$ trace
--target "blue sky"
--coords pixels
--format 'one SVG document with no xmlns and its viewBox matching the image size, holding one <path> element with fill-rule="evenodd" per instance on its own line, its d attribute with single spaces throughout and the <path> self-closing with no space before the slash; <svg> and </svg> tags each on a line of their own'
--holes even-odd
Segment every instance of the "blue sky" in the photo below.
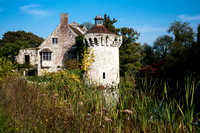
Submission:
<svg viewBox="0 0 200 133">
<path fill-rule="evenodd" d="M 138 31 L 140 35 L 138 42 L 143 43 L 153 44 L 153 43 L 157 37 L 165 34 L 171 23 L 175 21 L 189 22 L 196 32 L 197 24 L 200 24 L 200 0 L 56 0 L 4 0 L 0 0 L 0 38 L 2 38 L 2 34 L 8 31 L 24 30 L 28 32 L 32 32 L 35 34 L 44 38 L 48 37 L 60 22 L 60 13 L 69 13 L 69 23 L 74 21 L 80 24 L 86 21 L 94 23 L 94 18 L 97 14 L 102 16 L 105 14 L 109 15 L 111 18 L 115 17 L 118 21 L 114 25 L 119 28 L 122 27 L 130 27 Z"/>
</svg>

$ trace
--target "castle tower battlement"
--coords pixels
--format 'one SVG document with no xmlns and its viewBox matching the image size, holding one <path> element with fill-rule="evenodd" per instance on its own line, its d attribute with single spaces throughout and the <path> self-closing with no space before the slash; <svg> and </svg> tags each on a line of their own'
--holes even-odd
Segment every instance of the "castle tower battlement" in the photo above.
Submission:
<svg viewBox="0 0 200 133">
<path fill-rule="evenodd" d="M 118 36 L 114 34 L 98 33 L 90 33 L 86 34 L 84 38 L 85 44 L 89 46 L 89 47 L 96 46 L 106 46 L 117 47 L 119 48 L 121 46 L 122 42 L 122 36 Z"/>
<path fill-rule="evenodd" d="M 89 84 L 101 85 L 108 86 L 113 86 L 117 87 L 119 84 L 120 79 L 119 70 L 119 47 L 121 46 L 122 42 L 122 36 L 115 35 L 115 34 L 111 32 L 103 26 L 103 18 L 99 15 L 95 17 L 95 24 L 84 36 L 84 41 L 85 45 L 89 47 L 94 54 L 94 60 L 96 60 L 92 63 L 88 72 L 89 77 Z"/>
</svg>

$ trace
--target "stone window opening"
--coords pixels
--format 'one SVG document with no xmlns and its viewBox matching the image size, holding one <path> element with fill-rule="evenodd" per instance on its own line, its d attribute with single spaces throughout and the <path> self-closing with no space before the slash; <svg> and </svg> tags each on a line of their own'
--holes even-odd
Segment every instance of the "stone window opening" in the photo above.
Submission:
<svg viewBox="0 0 200 133">
<path fill-rule="evenodd" d="M 90 45 L 92 45 L 92 39 L 90 37 L 89 40 Z"/>
<path fill-rule="evenodd" d="M 58 44 L 58 38 L 52 38 L 52 44 Z"/>
<path fill-rule="evenodd" d="M 51 58 L 51 52 L 42 52 L 42 60 L 47 60 L 48 61 L 49 60 L 50 62 Z"/>
<path fill-rule="evenodd" d="M 105 72 L 103 72 L 103 79 L 105 79 Z"/>
<path fill-rule="evenodd" d="M 106 36 L 106 45 L 108 45 L 108 38 L 110 37 Z"/>
<path fill-rule="evenodd" d="M 30 63 L 30 56 L 29 55 L 25 55 L 25 63 L 31 64 Z"/>
<path fill-rule="evenodd" d="M 88 42 L 85 38 L 85 44 L 88 48 L 89 47 Z"/>
<path fill-rule="evenodd" d="M 97 38 L 94 38 L 94 41 L 95 45 L 98 45 L 97 40 Z"/>
</svg>

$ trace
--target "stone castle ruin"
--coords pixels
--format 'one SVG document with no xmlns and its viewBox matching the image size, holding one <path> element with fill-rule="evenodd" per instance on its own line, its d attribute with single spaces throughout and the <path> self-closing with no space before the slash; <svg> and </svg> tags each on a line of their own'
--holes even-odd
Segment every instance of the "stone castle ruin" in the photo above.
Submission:
<svg viewBox="0 0 200 133">
<path fill-rule="evenodd" d="M 77 48 L 75 44 L 75 37 L 79 35 L 84 34 L 84 42 L 94 53 L 94 61 L 90 67 L 89 76 L 90 84 L 95 84 L 107 86 L 117 86 L 119 83 L 119 48 L 122 42 L 122 37 L 118 36 L 111 32 L 103 26 L 103 18 L 99 15 L 95 17 L 95 24 L 91 30 L 87 31 L 86 27 L 80 27 L 78 23 L 74 22 L 68 24 L 68 13 L 60 13 L 60 23 L 57 27 L 46 39 L 38 48 L 21 49 L 17 57 L 16 58 L 17 62 L 21 64 L 25 63 L 29 63 L 37 68 L 37 75 L 42 75 L 48 72 L 56 72 L 62 69 L 64 65 L 64 61 L 67 59 L 71 60 L 74 59 L 78 59 Z"/>
</svg>

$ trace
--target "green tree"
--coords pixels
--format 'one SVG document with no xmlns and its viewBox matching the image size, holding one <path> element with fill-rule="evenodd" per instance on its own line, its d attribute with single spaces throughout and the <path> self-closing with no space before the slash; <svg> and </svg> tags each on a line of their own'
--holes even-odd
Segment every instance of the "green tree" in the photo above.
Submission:
<svg viewBox="0 0 200 133">
<path fill-rule="evenodd" d="M 165 78 L 171 79 L 172 80 L 176 80 L 180 79 L 185 76 L 185 74 L 194 70 L 191 66 L 191 64 L 195 65 L 193 64 L 197 61 L 192 60 L 194 59 L 194 46 L 195 42 L 194 40 L 195 34 L 193 30 L 189 25 L 189 23 L 176 21 L 175 22 L 171 24 L 168 30 L 168 33 L 171 33 L 173 36 L 173 41 L 172 38 L 168 36 L 164 36 L 160 37 L 155 41 L 154 46 L 156 52 L 160 53 L 162 57 L 159 64 L 160 64 L 160 71 L 159 75 L 161 75 Z"/>
<path fill-rule="evenodd" d="M 4 33 L 1 41 L 0 42 L 1 47 L 3 47 L 5 44 L 10 43 L 14 43 L 18 41 L 26 41 L 29 45 L 29 47 L 36 47 L 40 45 L 44 40 L 43 38 L 33 34 L 34 33 L 22 31 L 9 31 L 5 33 Z"/>
<path fill-rule="evenodd" d="M 140 43 L 135 42 L 132 42 L 128 43 L 121 48 L 120 49 L 119 54 L 120 52 L 120 69 L 123 75 L 124 74 L 127 72 L 131 75 L 136 75 L 138 73 L 142 66 L 142 63 L 141 62 L 144 56 L 142 53 L 142 45 L 141 47 Z"/>
<path fill-rule="evenodd" d="M 115 28 L 114 23 L 115 23 L 118 21 L 114 18 L 111 20 L 109 16 L 108 14 L 108 17 L 105 13 L 104 15 L 104 20 L 103 25 L 110 31 L 116 34 L 118 34 L 119 30 L 118 28 Z"/>
<path fill-rule="evenodd" d="M 128 43 L 135 42 L 138 38 L 139 40 L 139 36 L 140 34 L 132 28 L 124 27 L 119 29 L 120 35 L 122 35 L 123 39 L 122 48 L 123 46 L 124 45 Z"/>
<path fill-rule="evenodd" d="M 167 35 L 163 35 L 165 36 L 161 36 L 156 39 L 154 43 L 153 48 L 154 49 L 159 53 L 160 57 L 165 58 L 168 54 L 170 50 L 170 45 L 172 44 L 173 40 L 173 38 Z"/>
<path fill-rule="evenodd" d="M 169 28 L 168 33 L 172 33 L 174 35 L 175 39 L 174 43 L 178 44 L 182 46 L 189 46 L 194 42 L 194 38 L 195 34 L 193 30 L 189 25 L 189 23 L 183 22 L 185 23 L 181 23 L 180 21 L 175 21 L 174 24 L 173 22 Z"/>
<path fill-rule="evenodd" d="M 144 43 L 143 46 L 142 53 L 144 56 L 144 57 L 142 61 L 142 63 L 144 66 L 148 65 L 152 65 L 152 64 L 157 62 L 159 58 L 159 54 L 158 53 L 154 51 L 153 47 L 146 43 Z"/>
<path fill-rule="evenodd" d="M 0 57 L 5 57 L 10 58 L 13 62 L 15 58 L 15 56 L 16 56 L 18 55 L 20 48 L 28 48 L 29 46 L 29 44 L 27 42 L 23 41 L 17 41 L 13 43 L 9 43 L 5 44 L 5 45 L 0 51 Z"/>
<path fill-rule="evenodd" d="M 140 70 L 142 66 L 142 62 L 141 62 L 144 56 L 144 54 L 142 52 L 142 47 L 140 43 L 136 42 L 136 41 L 139 37 L 139 33 L 138 33 L 134 30 L 131 28 L 124 27 L 122 28 L 121 28 L 119 33 L 121 34 L 123 38 L 123 42 L 119 50 L 120 56 L 120 69 L 122 74 L 125 74 L 127 72 L 132 75 L 136 75 L 139 70 Z"/>
</svg>

